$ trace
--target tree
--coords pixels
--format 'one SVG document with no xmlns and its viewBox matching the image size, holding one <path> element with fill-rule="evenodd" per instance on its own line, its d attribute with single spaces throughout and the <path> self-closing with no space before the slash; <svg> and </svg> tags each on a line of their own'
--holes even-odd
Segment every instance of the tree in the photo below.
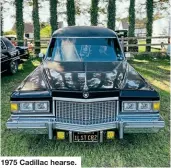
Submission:
<svg viewBox="0 0 171 168">
<path fill-rule="evenodd" d="M 68 26 L 76 25 L 75 24 L 75 13 L 76 13 L 74 0 L 67 0 L 66 6 L 67 10 L 67 20 Z"/>
<path fill-rule="evenodd" d="M 16 35 L 16 32 L 14 30 L 11 30 L 3 32 L 4 35 Z"/>
<path fill-rule="evenodd" d="M 16 31 L 17 35 L 18 45 L 23 45 L 24 43 L 24 29 L 23 14 L 23 0 L 15 0 L 16 14 Z"/>
<path fill-rule="evenodd" d="M 51 26 L 49 25 L 47 25 L 41 29 L 40 34 L 41 38 L 44 37 L 50 37 L 51 35 L 52 30 L 51 32 Z"/>
<path fill-rule="evenodd" d="M 98 22 L 98 6 L 99 0 L 91 0 L 91 7 L 90 11 L 91 17 L 91 25 L 96 26 L 97 26 Z"/>
<path fill-rule="evenodd" d="M 0 2 L 0 18 L 1 22 L 0 25 L 1 23 L 0 27 L 1 35 L 3 35 L 3 9 L 2 2 Z"/>
<path fill-rule="evenodd" d="M 38 54 L 40 51 L 40 30 L 39 15 L 39 11 L 38 0 L 33 0 L 33 9 L 32 14 L 34 29 L 34 38 L 35 50 L 35 54 Z"/>
<path fill-rule="evenodd" d="M 50 21 L 52 32 L 50 33 L 52 33 L 56 30 L 57 30 L 58 25 L 57 24 L 57 0 L 50 0 Z"/>
<path fill-rule="evenodd" d="M 130 0 L 129 13 L 129 23 L 128 36 L 130 37 L 134 37 L 135 35 L 135 0 Z M 136 52 L 138 52 L 138 47 L 136 46 L 131 47 L 130 45 L 129 50 L 129 51 Z M 131 44 L 137 44 L 138 40 L 137 42 L 137 39 L 132 39 L 128 40 L 128 43 Z"/>
<path fill-rule="evenodd" d="M 151 37 L 152 35 L 152 31 L 153 17 L 153 0 L 146 0 L 146 7 L 147 17 L 146 28 L 147 34 L 146 32 L 146 37 Z M 146 46 L 146 52 L 150 52 L 151 50 L 151 46 Z M 151 39 L 146 39 L 146 44 L 151 44 Z"/>
<path fill-rule="evenodd" d="M 135 36 L 134 32 L 135 34 L 135 0 L 130 0 L 129 13 L 129 23 L 128 36 L 130 37 L 134 37 Z"/>
<path fill-rule="evenodd" d="M 108 4 L 107 15 L 108 19 L 107 23 L 107 27 L 110 29 L 115 30 L 115 24 L 116 10 L 116 0 L 109 0 Z"/>
</svg>

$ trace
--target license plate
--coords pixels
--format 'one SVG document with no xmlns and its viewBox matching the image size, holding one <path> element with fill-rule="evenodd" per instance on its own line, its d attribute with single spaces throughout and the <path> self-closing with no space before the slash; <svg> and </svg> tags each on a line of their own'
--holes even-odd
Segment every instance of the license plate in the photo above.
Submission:
<svg viewBox="0 0 171 168">
<path fill-rule="evenodd" d="M 98 142 L 98 132 L 89 133 L 85 133 L 75 132 L 73 134 L 73 141 L 76 142 Z"/>
</svg>

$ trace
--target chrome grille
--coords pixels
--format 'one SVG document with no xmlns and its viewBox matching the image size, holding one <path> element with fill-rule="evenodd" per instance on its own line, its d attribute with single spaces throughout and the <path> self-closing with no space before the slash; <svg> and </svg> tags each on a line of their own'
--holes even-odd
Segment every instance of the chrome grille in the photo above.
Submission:
<svg viewBox="0 0 171 168">
<path fill-rule="evenodd" d="M 87 125 L 103 123 L 115 121 L 116 103 L 116 101 L 112 100 L 103 101 L 87 102 L 83 102 L 67 101 L 63 101 L 57 100 L 56 103 L 56 118 L 57 122 L 69 123 L 74 124 Z"/>
</svg>

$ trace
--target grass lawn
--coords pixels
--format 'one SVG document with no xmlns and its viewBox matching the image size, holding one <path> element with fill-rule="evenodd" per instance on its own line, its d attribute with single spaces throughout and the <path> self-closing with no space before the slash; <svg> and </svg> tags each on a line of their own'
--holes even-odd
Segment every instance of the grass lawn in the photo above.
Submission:
<svg viewBox="0 0 171 168">
<path fill-rule="evenodd" d="M 169 139 L 170 135 L 169 130 L 169 117 L 170 99 L 169 81 L 170 67 L 169 60 L 159 59 L 153 60 L 135 59 L 130 61 L 130 62 L 135 68 L 138 71 L 155 87 L 161 96 L 161 114 L 165 121 L 166 125 L 164 129 L 157 134 L 131 134 L 125 135 L 123 140 L 116 139 L 112 142 L 96 143 L 92 144 L 88 143 L 77 143 L 61 142 L 52 140 L 48 140 L 47 135 L 37 135 L 15 134 L 9 130 L 6 129 L 5 124 L 7 120 L 10 116 L 10 94 L 20 83 L 35 67 L 39 65 L 39 62 L 37 61 L 30 60 L 20 65 L 20 69 L 18 73 L 12 76 L 3 75 L 1 80 L 2 96 L 1 119 L 2 128 L 1 133 L 2 133 L 1 148 L 1 154 L 4 156 L 82 156 L 82 167 L 117 167 L 121 166 L 128 167 L 136 167 L 140 166 L 147 167 L 169 167 L 169 157 Z"/>
<path fill-rule="evenodd" d="M 146 50 L 146 46 L 139 46 L 139 52 L 145 52 Z M 151 47 L 151 52 L 160 52 L 160 49 L 152 48 Z M 146 41 L 144 40 L 140 40 L 139 39 L 138 44 L 146 44 Z"/>
</svg>

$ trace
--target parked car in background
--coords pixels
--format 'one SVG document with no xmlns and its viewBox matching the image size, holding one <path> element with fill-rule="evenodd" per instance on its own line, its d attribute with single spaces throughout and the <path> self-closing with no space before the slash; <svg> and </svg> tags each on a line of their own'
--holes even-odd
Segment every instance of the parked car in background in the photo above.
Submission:
<svg viewBox="0 0 171 168">
<path fill-rule="evenodd" d="M 17 72 L 18 68 L 18 64 L 20 63 L 20 59 L 19 52 L 13 44 L 8 39 L 4 37 L 0 37 L 1 39 L 1 54 L 0 52 L 1 58 L 1 73 L 7 71 L 12 74 L 15 74 Z"/>
<path fill-rule="evenodd" d="M 11 115 L 7 122 L 7 128 L 13 130 L 19 130 L 20 132 L 36 134 L 48 134 L 49 139 L 63 140 L 67 139 L 71 142 L 103 142 L 103 140 L 114 140 L 116 133 L 121 140 L 126 133 L 155 133 L 164 127 L 164 122 L 160 115 L 160 98 L 159 94 L 126 60 L 125 55 L 121 49 L 119 41 L 115 32 L 107 28 L 91 26 L 72 26 L 59 29 L 53 33 L 46 55 L 42 54 L 38 55 L 42 58 L 42 64 L 35 69 L 19 86 L 11 95 Z"/>
<path fill-rule="evenodd" d="M 18 49 L 20 54 L 20 57 L 21 59 L 26 58 L 26 59 L 29 58 L 29 54 L 30 56 L 28 47 L 22 46 L 16 46 L 16 49 Z"/>
<path fill-rule="evenodd" d="M 121 39 L 123 35 L 124 38 L 128 37 L 128 30 L 123 30 L 125 29 L 121 30 L 115 30 L 115 33 L 116 31 L 118 38 L 120 39 L 121 45 L 122 43 Z M 124 41 L 124 52 L 127 52 L 128 51 L 128 47 L 125 45 L 128 45 L 128 40 L 126 39 L 124 39 L 123 43 Z"/>
<path fill-rule="evenodd" d="M 22 59 L 25 58 L 29 58 L 29 52 L 27 38 L 25 37 L 24 39 L 26 43 L 27 41 L 27 44 L 24 44 L 27 46 L 18 46 L 17 44 L 17 40 L 16 35 L 6 35 L 5 37 L 11 41 L 13 45 L 17 48 L 20 54 L 20 58 Z"/>
</svg>

